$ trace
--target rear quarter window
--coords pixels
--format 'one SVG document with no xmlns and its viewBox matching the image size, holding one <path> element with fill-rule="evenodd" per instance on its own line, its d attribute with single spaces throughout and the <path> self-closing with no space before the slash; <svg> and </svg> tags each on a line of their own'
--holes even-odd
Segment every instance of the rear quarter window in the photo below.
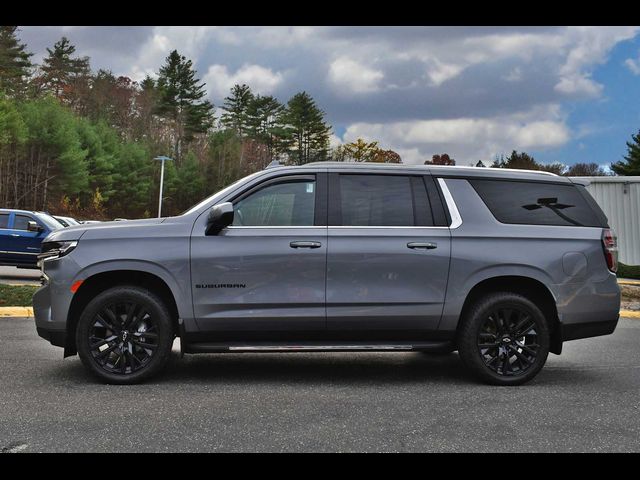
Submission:
<svg viewBox="0 0 640 480">
<path fill-rule="evenodd" d="M 536 182 L 493 180 L 469 179 L 470 183 L 495 217 L 500 223 L 511 224 L 605 227 L 602 216 L 595 212 L 585 197 L 573 184 L 556 184 Z"/>
</svg>

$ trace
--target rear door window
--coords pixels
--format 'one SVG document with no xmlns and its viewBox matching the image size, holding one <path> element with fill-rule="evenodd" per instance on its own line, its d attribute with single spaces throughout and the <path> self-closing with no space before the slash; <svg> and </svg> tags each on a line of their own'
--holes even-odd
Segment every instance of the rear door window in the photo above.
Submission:
<svg viewBox="0 0 640 480">
<path fill-rule="evenodd" d="M 503 223 L 514 224 L 604 227 L 601 216 L 596 214 L 575 185 L 567 184 L 555 184 L 538 182 L 470 179 L 468 180 L 497 220 Z"/>
<path fill-rule="evenodd" d="M 339 198 L 330 198 L 338 207 L 335 217 L 331 223 L 338 226 L 365 226 L 369 227 L 388 226 L 433 226 L 433 220 L 426 189 L 422 178 L 417 176 L 362 174 L 338 174 L 337 185 L 334 183 Z"/>
<path fill-rule="evenodd" d="M 8 226 L 9 214 L 0 214 L 0 229 L 4 229 L 8 228 Z"/>
</svg>

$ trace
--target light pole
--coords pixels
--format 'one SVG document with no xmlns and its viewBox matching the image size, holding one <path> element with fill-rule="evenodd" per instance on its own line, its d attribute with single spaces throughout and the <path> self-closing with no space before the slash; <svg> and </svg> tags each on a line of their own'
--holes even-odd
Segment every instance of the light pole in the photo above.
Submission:
<svg viewBox="0 0 640 480">
<path fill-rule="evenodd" d="M 158 218 L 162 217 L 161 216 L 162 200 L 163 187 L 164 173 L 164 165 L 166 160 L 173 160 L 173 159 L 166 156 L 159 156 L 154 158 L 154 160 L 162 161 L 161 166 L 161 170 L 160 189 L 159 193 L 158 214 Z"/>
</svg>

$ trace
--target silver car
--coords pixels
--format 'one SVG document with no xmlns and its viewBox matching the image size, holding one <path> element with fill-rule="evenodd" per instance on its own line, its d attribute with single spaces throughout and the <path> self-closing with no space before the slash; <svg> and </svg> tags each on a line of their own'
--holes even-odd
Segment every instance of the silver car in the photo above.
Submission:
<svg viewBox="0 0 640 480">
<path fill-rule="evenodd" d="M 106 383 L 133 384 L 158 373 L 167 364 L 175 336 L 179 336 L 182 353 L 338 351 L 414 351 L 432 354 L 459 352 L 460 359 L 479 380 L 499 385 L 519 385 L 531 379 L 542 369 L 549 352 L 560 355 L 564 341 L 613 333 L 619 317 L 620 294 L 616 279 L 616 239 L 603 213 L 583 186 L 566 178 L 541 172 L 480 168 L 339 163 L 324 162 L 295 167 L 275 167 L 247 176 L 176 217 L 81 225 L 55 231 L 44 241 L 40 260 L 45 282 L 33 298 L 38 335 L 63 348 L 65 357 L 78 353 L 84 365 Z"/>
</svg>

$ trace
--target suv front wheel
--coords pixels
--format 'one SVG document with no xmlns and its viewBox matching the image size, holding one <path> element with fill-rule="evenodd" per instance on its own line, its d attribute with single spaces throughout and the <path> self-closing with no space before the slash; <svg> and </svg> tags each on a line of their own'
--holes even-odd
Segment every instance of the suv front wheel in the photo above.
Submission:
<svg viewBox="0 0 640 480">
<path fill-rule="evenodd" d="M 525 383 L 535 377 L 545 363 L 549 352 L 550 338 L 549 329 L 544 314 L 531 300 L 519 294 L 507 292 L 500 292 L 487 295 L 472 305 L 463 319 L 458 335 L 458 347 L 460 357 L 465 365 L 481 380 L 496 385 L 517 385 Z"/>
<path fill-rule="evenodd" d="M 154 293 L 136 286 L 118 286 L 102 292 L 89 302 L 83 311 L 77 324 L 76 337 L 77 350 L 82 362 L 91 372 L 104 381 L 115 384 L 131 384 L 143 381 L 158 373 L 165 365 L 170 357 L 174 336 L 170 314 L 166 306 Z"/>
</svg>

